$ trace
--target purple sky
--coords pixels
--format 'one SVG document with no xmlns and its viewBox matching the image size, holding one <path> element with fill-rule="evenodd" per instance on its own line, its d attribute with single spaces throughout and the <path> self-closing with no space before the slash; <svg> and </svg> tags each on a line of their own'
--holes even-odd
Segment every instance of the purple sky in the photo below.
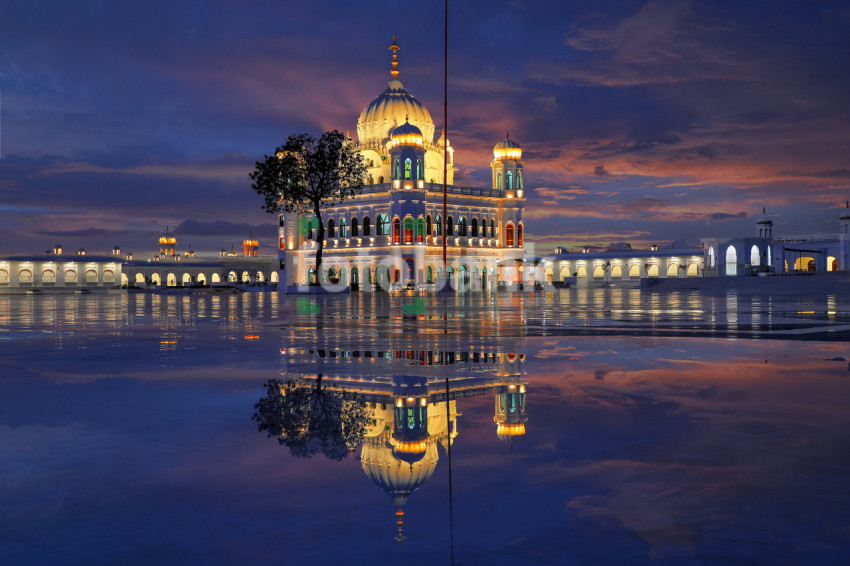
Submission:
<svg viewBox="0 0 850 566">
<path fill-rule="evenodd" d="M 486 185 L 493 146 L 508 131 L 524 147 L 528 204 L 525 213 L 528 239 L 547 251 L 555 245 L 603 245 L 624 239 L 635 246 L 754 232 L 753 217 L 765 205 L 779 235 L 837 231 L 838 208 L 850 197 L 850 5 L 837 1 L 684 2 L 675 0 L 574 2 L 517 1 L 502 3 L 470 1 L 452 3 L 450 29 L 449 136 L 455 146 L 458 184 Z M 211 251 L 239 244 L 251 228 L 267 252 L 274 250 L 275 222 L 263 212 L 247 177 L 254 163 L 296 131 L 354 130 L 359 112 L 386 87 L 392 34 L 399 36 L 401 80 L 442 125 L 442 3 L 389 1 L 343 2 L 196 2 L 13 3 L 0 8 L 0 253 L 40 252 L 59 241 L 68 249 L 151 251 L 167 224 L 178 236 L 179 246 Z"/>
</svg>

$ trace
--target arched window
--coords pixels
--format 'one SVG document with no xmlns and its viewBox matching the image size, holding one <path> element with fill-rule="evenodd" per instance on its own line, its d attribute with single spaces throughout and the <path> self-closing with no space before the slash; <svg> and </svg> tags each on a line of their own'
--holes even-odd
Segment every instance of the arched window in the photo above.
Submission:
<svg viewBox="0 0 850 566">
<path fill-rule="evenodd" d="M 385 235 L 389 235 L 390 231 L 389 216 L 386 214 L 379 214 L 377 221 L 377 236 Z"/>
<path fill-rule="evenodd" d="M 560 269 L 559 276 L 559 278 L 562 282 L 565 278 L 569 278 L 571 275 L 570 273 L 569 266 L 567 265 L 562 265 Z"/>
<path fill-rule="evenodd" d="M 449 237 L 453 236 L 454 234 L 453 220 L 452 216 L 448 216 L 446 222 L 446 236 Z"/>
<path fill-rule="evenodd" d="M 497 172 L 496 184 L 496 188 L 498 189 L 502 189 L 502 175 L 501 170 Z"/>
<path fill-rule="evenodd" d="M 424 242 L 426 230 L 425 232 L 425 220 L 420 217 L 417 221 L 417 242 L 421 243 Z"/>
<path fill-rule="evenodd" d="M 422 166 L 422 162 L 421 158 L 417 158 L 416 173 L 416 178 L 417 180 L 421 180 L 424 178 L 424 174 Z"/>
<path fill-rule="evenodd" d="M 428 283 L 432 283 L 434 282 L 433 277 L 433 267 L 429 265 L 426 270 L 426 282 Z"/>
<path fill-rule="evenodd" d="M 334 220 L 329 218 L 328 223 L 327 230 L 328 234 L 327 237 L 330 238 L 334 238 L 335 236 L 335 229 Z"/>
<path fill-rule="evenodd" d="M 97 283 L 98 276 L 96 270 L 90 269 L 91 270 L 87 270 L 85 275 L 86 277 L 86 282 L 89 283 Z"/>
<path fill-rule="evenodd" d="M 436 219 L 434 236 L 438 236 L 442 235 L 442 219 L 441 215 L 437 215 Z"/>
<path fill-rule="evenodd" d="M 632 277 L 640 277 L 640 268 L 638 264 L 632 264 L 629 269 L 629 276 Z"/>
<path fill-rule="evenodd" d="M 667 273 L 667 277 L 678 277 L 679 273 L 679 265 L 675 263 L 672 263 L 668 265 Z"/>
<path fill-rule="evenodd" d="M 508 190 L 512 190 L 513 188 L 513 172 L 509 169 L 506 173 L 506 189 Z"/>
<path fill-rule="evenodd" d="M 524 224 L 520 223 L 517 228 L 517 234 L 518 246 L 521 247 L 523 246 L 523 225 Z"/>
<path fill-rule="evenodd" d="M 586 266 L 582 265 L 578 266 L 577 265 L 576 276 L 579 277 L 587 277 L 587 273 Z"/>
<path fill-rule="evenodd" d="M 506 228 L 505 241 L 506 239 L 505 245 L 508 247 L 514 247 L 514 225 L 509 222 Z"/>
<path fill-rule="evenodd" d="M 687 269 L 687 276 L 690 277 L 698 276 L 699 272 L 699 267 L 697 263 L 689 263 Z"/>
<path fill-rule="evenodd" d="M 429 236 L 433 235 L 432 232 L 432 219 L 431 214 L 427 215 L 425 220 L 426 224 L 425 231 L 426 235 Z"/>
<path fill-rule="evenodd" d="M 413 237 L 414 221 L 412 217 L 407 217 L 404 221 L 404 240 L 405 244 L 409 244 L 413 242 Z"/>
<path fill-rule="evenodd" d="M 602 265 L 596 265 L 594 268 L 593 277 L 596 278 L 603 278 L 605 275 L 605 267 Z"/>
<path fill-rule="evenodd" d="M 211 283 L 219 283 L 221 282 L 221 278 L 219 274 L 220 273 L 213 273 L 211 277 Z"/>
<path fill-rule="evenodd" d="M 771 248 L 768 244 L 767 249 L 767 261 L 766 265 L 771 267 L 773 263 L 772 260 Z"/>
<path fill-rule="evenodd" d="M 401 174 L 399 160 L 395 158 L 394 163 L 394 168 L 393 179 L 399 179 L 401 178 Z"/>
<path fill-rule="evenodd" d="M 351 222 L 350 228 L 351 236 L 355 237 L 359 236 L 358 229 L 358 221 L 356 217 L 352 217 Z"/>
<path fill-rule="evenodd" d="M 517 170 L 517 189 L 521 190 L 523 188 L 521 171 Z"/>
<path fill-rule="evenodd" d="M 348 237 L 348 229 L 346 221 L 343 217 L 342 219 L 339 220 L 339 236 L 340 238 L 344 238 Z"/>
<path fill-rule="evenodd" d="M 472 218 L 470 228 L 471 236 L 473 237 L 477 237 L 478 235 L 478 222 L 477 218 Z"/>
<path fill-rule="evenodd" d="M 393 220 L 393 243 L 400 243 L 400 236 L 401 226 L 400 219 L 396 216 Z"/>
<path fill-rule="evenodd" d="M 182 277 L 182 282 L 184 285 L 191 283 L 192 281 L 191 275 L 188 273 L 184 273 Z"/>
<path fill-rule="evenodd" d="M 465 216 L 460 216 L 458 220 L 458 236 L 467 236 L 467 220 Z"/>
<path fill-rule="evenodd" d="M 354 286 L 358 286 L 360 282 L 359 277 L 359 271 L 357 267 L 352 267 L 351 270 L 351 285 Z"/>
<path fill-rule="evenodd" d="M 206 277 L 204 273 L 199 273 L 197 276 L 197 282 L 201 285 L 206 285 L 207 281 Z M 272 277 L 274 278 L 278 272 L 274 271 L 272 273 Z"/>
<path fill-rule="evenodd" d="M 483 218 L 481 224 L 481 236 L 483 237 L 487 237 L 487 222 L 486 218 Z"/>
<path fill-rule="evenodd" d="M 709 263 L 708 267 L 712 270 L 715 266 L 715 250 L 713 246 L 711 246 L 708 250 L 708 263 Z"/>
<path fill-rule="evenodd" d="M 50 269 L 47 269 L 42 272 L 42 283 L 55 283 L 56 280 L 54 271 Z"/>
<path fill-rule="evenodd" d="M 756 267 L 760 266 L 761 261 L 760 253 L 757 245 L 753 245 L 751 249 L 751 253 L 750 262 L 751 266 Z"/>
<path fill-rule="evenodd" d="M 113 270 L 107 269 L 103 271 L 103 282 L 106 283 L 114 283 L 115 281 L 115 275 Z"/>
<path fill-rule="evenodd" d="M 19 272 L 19 283 L 33 283 L 33 275 L 31 270 L 27 269 L 21 269 Z"/>
<path fill-rule="evenodd" d="M 406 180 L 411 179 L 411 160 L 410 158 L 406 158 L 404 162 L 404 177 Z"/>
<path fill-rule="evenodd" d="M 379 176 L 379 180 L 378 182 L 382 184 L 383 182 L 384 184 L 384 178 L 383 176 Z"/>
<path fill-rule="evenodd" d="M 496 235 L 496 223 L 495 219 L 491 219 L 490 226 L 490 237 L 495 239 Z"/>
<path fill-rule="evenodd" d="M 733 276 L 737 275 L 737 256 L 735 248 L 732 246 L 728 246 L 726 253 L 726 275 Z"/>
<path fill-rule="evenodd" d="M 368 216 L 367 216 L 363 218 L 363 236 L 371 236 L 371 231 L 370 220 Z"/>
<path fill-rule="evenodd" d="M 9 283 L 9 275 L 8 271 L 4 269 L 0 269 L 0 284 L 5 284 Z"/>
<path fill-rule="evenodd" d="M 656 264 L 650 264 L 647 269 L 647 276 L 650 277 L 658 277 L 659 275 L 659 266 Z"/>
<path fill-rule="evenodd" d="M 614 265 L 611 269 L 611 276 L 614 277 L 620 278 L 623 276 L 623 272 L 622 267 L 621 265 Z"/>
</svg>

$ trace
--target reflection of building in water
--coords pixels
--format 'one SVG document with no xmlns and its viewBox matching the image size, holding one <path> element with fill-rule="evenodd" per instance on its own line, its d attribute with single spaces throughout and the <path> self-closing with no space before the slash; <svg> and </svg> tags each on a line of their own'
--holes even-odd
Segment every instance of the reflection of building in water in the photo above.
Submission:
<svg viewBox="0 0 850 566">
<path fill-rule="evenodd" d="M 510 442 L 525 434 L 526 410 L 525 355 L 517 353 L 419 350 L 385 350 L 283 349 L 287 377 L 314 379 L 321 373 L 323 382 L 353 392 L 372 409 L 372 421 L 366 432 L 361 451 L 361 465 L 366 475 L 390 497 L 395 508 L 398 527 L 397 540 L 403 540 L 404 506 L 410 496 L 422 486 L 435 471 L 441 449 L 445 452 L 459 434 L 457 398 L 493 394 L 495 401 L 494 419 L 498 438 Z M 450 380 L 447 412 L 446 377 Z"/>
</svg>

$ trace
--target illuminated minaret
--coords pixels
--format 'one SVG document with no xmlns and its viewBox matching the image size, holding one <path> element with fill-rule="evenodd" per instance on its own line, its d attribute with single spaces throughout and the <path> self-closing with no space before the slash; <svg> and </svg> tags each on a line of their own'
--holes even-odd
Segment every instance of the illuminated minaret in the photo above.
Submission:
<svg viewBox="0 0 850 566">
<path fill-rule="evenodd" d="M 160 250 L 160 256 L 176 256 L 176 238 L 173 234 L 169 232 L 167 226 L 166 232 L 159 238 Z"/>
<path fill-rule="evenodd" d="M 494 146 L 494 159 L 491 164 L 492 172 L 492 188 L 499 190 L 505 189 L 508 198 L 523 198 L 523 191 L 524 187 L 522 175 L 524 164 L 522 160 L 522 149 L 520 145 L 509 138 L 509 133 L 506 133 L 506 138 Z"/>
<path fill-rule="evenodd" d="M 244 257 L 257 257 L 259 244 L 257 240 L 252 236 L 243 241 L 243 249 Z"/>
<path fill-rule="evenodd" d="M 758 237 L 772 238 L 772 231 L 773 223 L 766 214 L 766 209 L 763 207 L 762 215 L 758 219 L 756 223 L 757 225 Z"/>
</svg>

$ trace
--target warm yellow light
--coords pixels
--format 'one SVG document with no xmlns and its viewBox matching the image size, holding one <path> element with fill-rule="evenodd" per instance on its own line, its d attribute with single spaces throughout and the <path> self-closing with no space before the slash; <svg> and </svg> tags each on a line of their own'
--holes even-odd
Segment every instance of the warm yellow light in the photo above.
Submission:
<svg viewBox="0 0 850 566">
<path fill-rule="evenodd" d="M 499 424 L 497 427 L 497 435 L 514 436 L 520 436 L 525 434 L 525 428 L 524 424 Z"/>
<path fill-rule="evenodd" d="M 396 403 L 396 407 L 402 407 L 403 405 L 403 400 L 402 398 L 398 398 Z"/>
<path fill-rule="evenodd" d="M 522 148 L 502 148 L 498 149 L 494 149 L 494 157 L 496 160 L 509 159 L 521 159 L 522 152 Z"/>
<path fill-rule="evenodd" d="M 421 134 L 409 133 L 407 134 L 393 135 L 390 145 L 391 147 L 395 147 L 403 145 L 410 145 L 421 146 L 423 143 L 423 137 Z"/>
<path fill-rule="evenodd" d="M 427 405 L 427 402 L 426 398 L 421 398 L 420 401 L 420 405 L 424 407 L 425 406 Z"/>
<path fill-rule="evenodd" d="M 394 451 L 398 452 L 407 453 L 420 453 L 426 451 L 426 443 L 423 439 L 422 441 L 412 442 L 402 442 L 394 447 Z"/>
</svg>

